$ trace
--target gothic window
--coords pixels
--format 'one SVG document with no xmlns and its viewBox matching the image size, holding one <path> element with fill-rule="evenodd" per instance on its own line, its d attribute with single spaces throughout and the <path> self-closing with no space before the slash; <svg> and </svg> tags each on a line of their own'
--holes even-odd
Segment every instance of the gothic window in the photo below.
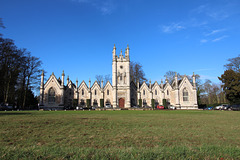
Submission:
<svg viewBox="0 0 240 160">
<path fill-rule="evenodd" d="M 51 103 L 55 103 L 55 92 L 53 88 L 51 88 L 49 89 L 48 98 L 48 102 Z"/>
<path fill-rule="evenodd" d="M 143 95 L 145 95 L 145 90 L 143 90 Z"/>
<path fill-rule="evenodd" d="M 82 89 L 82 95 L 84 95 L 84 89 Z"/>
<path fill-rule="evenodd" d="M 97 95 L 97 92 L 95 88 L 95 95 Z"/>
<path fill-rule="evenodd" d="M 70 88 L 69 93 L 70 97 L 72 93 L 72 92 Z"/>
<path fill-rule="evenodd" d="M 109 90 L 107 90 L 107 95 L 109 95 Z"/>
<path fill-rule="evenodd" d="M 157 95 L 157 90 L 155 90 L 155 95 Z"/>
<path fill-rule="evenodd" d="M 183 101 L 188 101 L 188 92 L 186 88 L 183 90 Z"/>
<path fill-rule="evenodd" d="M 122 81 L 122 73 L 120 76 L 120 81 Z"/>
<path fill-rule="evenodd" d="M 169 95 L 169 91 L 167 89 L 167 95 Z"/>
</svg>

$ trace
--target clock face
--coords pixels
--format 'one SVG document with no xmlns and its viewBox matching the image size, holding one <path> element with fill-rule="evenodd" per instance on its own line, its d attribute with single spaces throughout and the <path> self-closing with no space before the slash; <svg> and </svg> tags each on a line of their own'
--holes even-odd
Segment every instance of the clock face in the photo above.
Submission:
<svg viewBox="0 0 240 160">
<path fill-rule="evenodd" d="M 123 66 L 120 66 L 120 69 L 123 69 Z"/>
</svg>

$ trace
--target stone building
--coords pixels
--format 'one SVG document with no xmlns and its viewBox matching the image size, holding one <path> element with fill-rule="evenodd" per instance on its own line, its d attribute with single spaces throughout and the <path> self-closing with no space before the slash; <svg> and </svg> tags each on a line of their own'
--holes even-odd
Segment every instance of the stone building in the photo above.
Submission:
<svg viewBox="0 0 240 160">
<path fill-rule="evenodd" d="M 121 50 L 119 57 L 118 55 L 117 57 L 115 44 L 112 53 L 112 85 L 109 81 L 104 86 L 102 81 L 100 85 L 95 81 L 91 86 L 91 80 L 89 80 L 88 85 L 83 80 L 79 85 L 77 79 L 75 85 L 67 76 L 67 81 L 66 86 L 64 83 L 65 75 L 63 70 L 62 76 L 57 79 L 53 72 L 45 84 L 44 82 L 44 72 L 41 77 L 40 96 L 40 108 L 51 109 L 63 109 L 66 107 L 80 106 L 84 107 L 89 106 L 104 106 L 107 104 L 111 104 L 115 108 L 128 108 L 132 106 L 138 105 L 145 106 L 151 106 L 162 105 L 164 100 L 168 105 L 172 105 L 179 109 L 198 109 L 197 100 L 197 96 L 195 79 L 195 75 L 193 74 L 192 82 L 185 76 L 179 80 L 176 73 L 174 81 L 170 84 L 167 79 L 159 84 L 156 82 L 152 83 L 150 80 L 148 84 L 144 81 L 141 85 L 138 83 L 130 82 L 130 65 L 129 46 L 127 46 L 124 56 Z"/>
</svg>

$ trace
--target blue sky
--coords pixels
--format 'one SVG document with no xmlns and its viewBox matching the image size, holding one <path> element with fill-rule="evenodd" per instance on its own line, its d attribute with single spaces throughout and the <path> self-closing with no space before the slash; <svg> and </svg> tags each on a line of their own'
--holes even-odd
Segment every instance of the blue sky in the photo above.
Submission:
<svg viewBox="0 0 240 160">
<path fill-rule="evenodd" d="M 121 49 L 125 50 L 128 43 L 130 48 L 130 57 L 131 61 L 142 63 L 146 78 L 159 82 L 164 78 L 164 74 L 169 70 L 189 75 L 194 72 L 200 75 L 202 79 L 209 79 L 216 83 L 221 82 L 216 78 L 224 72 L 224 66 L 227 62 L 227 59 L 235 57 L 240 54 L 240 0 L 203 0 L 139 0 L 0 0 L 0 15 L 6 28 L 0 30 L 4 37 L 13 39 L 18 47 L 22 48 L 26 48 L 35 56 L 40 57 L 43 62 L 43 67 L 47 72 L 47 79 L 53 71 L 57 77 L 61 77 L 62 69 L 66 73 L 74 83 L 77 77 L 80 82 L 83 80 L 88 81 L 90 77 L 93 82 L 96 74 L 102 75 L 111 74 L 112 54 L 113 45 L 116 44 L 118 55 Z"/>
</svg>

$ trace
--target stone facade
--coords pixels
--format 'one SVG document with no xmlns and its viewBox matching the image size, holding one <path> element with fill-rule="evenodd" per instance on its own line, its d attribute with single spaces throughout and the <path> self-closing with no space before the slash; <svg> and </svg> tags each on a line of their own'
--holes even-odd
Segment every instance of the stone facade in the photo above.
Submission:
<svg viewBox="0 0 240 160">
<path fill-rule="evenodd" d="M 89 80 L 88 86 L 83 80 L 78 86 L 78 79 L 75 84 L 67 77 L 67 83 L 68 84 L 64 85 L 64 81 L 65 75 L 63 70 L 61 79 L 57 79 L 53 73 L 44 85 L 44 73 L 42 73 L 40 91 L 40 108 L 62 109 L 72 107 L 73 105 L 86 107 L 88 104 L 92 106 L 100 106 L 102 100 L 103 105 L 110 104 L 115 108 L 130 108 L 131 106 L 140 105 L 139 103 L 141 100 L 143 106 L 150 106 L 163 105 L 163 99 L 166 99 L 168 105 L 172 105 L 179 109 L 198 109 L 197 100 L 197 94 L 195 80 L 195 76 L 193 73 L 193 79 L 192 84 L 189 80 L 186 75 L 179 81 L 176 73 L 174 81 L 171 85 L 166 78 L 164 85 L 162 80 L 160 85 L 156 82 L 152 83 L 150 80 L 149 83 L 143 82 L 143 84 L 135 84 L 134 82 L 130 82 L 130 67 L 129 46 L 127 46 L 124 56 L 121 50 L 119 57 L 116 54 L 116 49 L 115 44 L 112 53 L 112 84 L 109 82 L 107 82 L 104 87 L 102 81 L 100 85 L 95 81 L 91 86 L 91 80 Z"/>
</svg>

